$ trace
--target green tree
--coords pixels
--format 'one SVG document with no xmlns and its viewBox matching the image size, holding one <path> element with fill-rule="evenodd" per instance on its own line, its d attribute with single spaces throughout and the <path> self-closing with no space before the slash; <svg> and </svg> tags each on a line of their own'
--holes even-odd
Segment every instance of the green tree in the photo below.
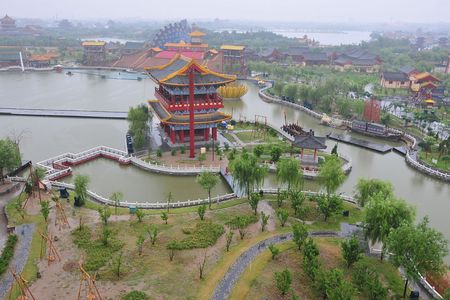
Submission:
<svg viewBox="0 0 450 300">
<path fill-rule="evenodd" d="M 45 221 L 46 222 L 47 222 L 50 211 L 50 205 L 49 201 L 42 201 L 40 204 L 41 208 L 40 211 Z"/>
<path fill-rule="evenodd" d="M 120 202 L 123 198 L 123 193 L 121 192 L 114 192 L 110 197 L 111 200 L 113 201 L 115 210 L 115 214 L 116 216 L 118 215 L 118 211 L 117 209 L 120 204 Z"/>
<path fill-rule="evenodd" d="M 120 278 L 122 268 L 123 260 L 123 253 L 124 252 L 120 251 L 117 256 L 114 257 L 112 261 L 112 264 L 114 272 L 116 275 L 119 280 Z"/>
<path fill-rule="evenodd" d="M 84 205 L 86 200 L 87 200 L 88 195 L 87 190 L 88 192 L 88 185 L 90 180 L 88 176 L 86 175 L 77 174 L 75 177 L 74 182 L 76 198 L 75 201 L 75 206 L 82 206 Z"/>
<path fill-rule="evenodd" d="M 321 185 L 325 187 L 328 196 L 329 195 L 335 192 L 341 184 L 345 181 L 346 177 L 344 172 L 342 168 L 340 159 L 336 155 L 326 156 L 324 163 L 321 166 L 319 172 L 318 178 Z"/>
<path fill-rule="evenodd" d="M 329 196 L 319 195 L 317 199 L 318 210 L 321 212 L 324 217 L 324 221 L 326 222 L 330 216 L 331 216 L 338 213 L 342 210 L 343 206 L 343 201 L 341 197 L 337 195 L 333 195 Z"/>
<path fill-rule="evenodd" d="M 352 281 L 356 287 L 362 294 L 366 298 L 370 300 L 382 300 L 387 299 L 388 290 L 384 287 L 374 266 L 366 260 L 360 260 L 354 264 L 352 274 Z"/>
<path fill-rule="evenodd" d="M 169 213 L 170 207 L 170 203 L 172 202 L 173 198 L 173 196 L 171 192 L 169 192 L 167 196 L 167 214 Z"/>
<path fill-rule="evenodd" d="M 277 255 L 278 255 L 280 251 L 279 248 L 277 248 L 274 244 L 270 244 L 268 247 L 268 248 L 271 253 L 272 260 L 274 260 Z"/>
<path fill-rule="evenodd" d="M 105 226 L 106 225 L 107 225 L 109 219 L 111 215 L 111 211 L 108 205 L 104 205 L 99 208 L 98 207 L 98 211 L 100 218 Z"/>
<path fill-rule="evenodd" d="M 169 216 L 167 213 L 168 212 L 162 212 L 161 217 L 162 220 L 165 221 L 165 224 L 168 224 L 168 220 Z"/>
<path fill-rule="evenodd" d="M 143 219 L 145 216 L 145 212 L 141 209 L 137 208 L 135 213 L 139 223 L 142 223 Z"/>
<path fill-rule="evenodd" d="M 286 267 L 283 271 L 274 273 L 275 284 L 276 286 L 283 296 L 289 291 L 292 283 L 292 275 L 290 271 Z"/>
<path fill-rule="evenodd" d="M 332 269 L 330 270 L 324 270 L 319 273 L 318 279 L 316 282 L 317 289 L 324 294 L 324 298 L 332 300 L 345 300 L 352 299 L 354 292 L 354 290 L 352 286 L 344 277 L 342 270 L 336 269 Z"/>
<path fill-rule="evenodd" d="M 226 250 L 228 253 L 229 249 L 229 248 L 231 244 L 234 233 L 234 232 L 230 230 L 226 235 Z"/>
<path fill-rule="evenodd" d="M 203 164 L 203 163 L 206 159 L 206 153 L 202 153 L 198 155 L 198 161 L 199 161 L 202 166 Z"/>
<path fill-rule="evenodd" d="M 103 226 L 102 231 L 101 240 L 103 245 L 106 246 L 109 244 L 109 240 L 112 234 L 112 230 L 108 227 L 107 226 Z"/>
<path fill-rule="evenodd" d="M 198 175 L 196 180 L 198 184 L 200 184 L 204 190 L 206 190 L 208 194 L 209 204 L 209 209 L 211 209 L 211 190 L 217 185 L 219 181 L 219 177 L 215 174 L 211 172 L 205 171 L 203 171 Z"/>
<path fill-rule="evenodd" d="M 280 191 L 280 188 L 278 188 L 277 191 L 277 202 L 278 208 L 281 208 L 283 203 L 283 199 L 284 200 L 288 198 L 288 191 Z"/>
<path fill-rule="evenodd" d="M 316 279 L 317 274 L 319 270 L 320 264 L 318 258 L 319 254 L 319 250 L 317 246 L 312 238 L 307 238 L 304 244 L 303 251 L 303 261 L 302 266 L 304 271 L 309 278 L 313 281 Z"/>
<path fill-rule="evenodd" d="M 264 153 L 264 146 L 262 145 L 257 145 L 253 150 L 254 155 L 258 158 Z"/>
<path fill-rule="evenodd" d="M 331 153 L 332 154 L 336 155 L 337 157 L 338 153 L 337 150 L 338 146 L 337 142 L 333 147 Z"/>
<path fill-rule="evenodd" d="M 371 198 L 366 207 L 366 214 L 364 224 L 365 237 L 373 243 L 380 242 L 384 243 L 380 259 L 383 259 L 385 251 L 385 243 L 390 231 L 399 227 L 403 223 L 412 224 L 415 216 L 415 210 L 403 200 L 392 198 L 385 199 L 383 194 L 379 193 Z"/>
<path fill-rule="evenodd" d="M 270 153 L 272 161 L 274 162 L 278 162 L 282 154 L 282 149 L 278 146 L 273 146 L 271 149 Z"/>
<path fill-rule="evenodd" d="M 286 158 L 280 160 L 277 164 L 277 168 L 276 175 L 279 182 L 283 184 L 287 184 L 288 192 L 293 188 L 301 188 L 303 181 L 303 173 L 300 167 L 300 164 L 298 160 L 294 158 Z"/>
<path fill-rule="evenodd" d="M 247 153 L 243 153 L 239 158 L 237 156 L 230 164 L 230 169 L 234 179 L 238 185 L 240 189 L 244 190 L 250 200 L 250 193 L 256 188 L 262 185 L 265 177 L 269 169 L 265 166 L 260 165 L 255 156 L 251 154 Z"/>
<path fill-rule="evenodd" d="M 359 245 L 359 241 L 356 236 L 354 236 L 349 239 L 347 239 L 341 242 L 341 245 L 342 255 L 345 260 L 347 264 L 347 268 L 349 268 L 356 262 L 361 258 L 362 250 Z"/>
<path fill-rule="evenodd" d="M 282 227 L 284 227 L 286 222 L 287 222 L 289 215 L 289 214 L 288 210 L 282 208 L 278 208 L 276 212 L 277 212 L 277 216 L 280 222 Z"/>
<path fill-rule="evenodd" d="M 199 216 L 200 220 L 204 220 L 204 218 L 206 211 L 206 206 L 207 205 L 203 204 L 199 206 L 197 210 L 197 212 Z"/>
<path fill-rule="evenodd" d="M 297 95 L 297 91 L 298 87 L 296 84 L 289 84 L 285 86 L 284 91 L 285 96 L 295 99 Z"/>
<path fill-rule="evenodd" d="M 143 247 L 145 240 L 145 239 L 144 235 L 140 234 L 137 239 L 136 244 L 138 248 L 138 253 L 140 257 L 142 255 Z"/>
<path fill-rule="evenodd" d="M 155 245 L 157 239 L 158 233 L 158 228 L 155 226 L 151 226 L 147 228 L 147 233 L 148 233 L 151 245 Z"/>
<path fill-rule="evenodd" d="M 300 250 L 301 250 L 308 236 L 308 231 L 306 225 L 305 225 L 302 223 L 297 223 L 293 225 L 293 240 L 297 246 L 299 251 Z"/>
<path fill-rule="evenodd" d="M 4 139 L 0 139 L 0 179 L 3 184 L 4 182 L 5 172 L 9 172 L 15 169 L 20 166 L 21 162 L 21 158 L 19 150 L 17 146 L 11 139 L 8 138 Z"/>
<path fill-rule="evenodd" d="M 442 274 L 446 269 L 444 259 L 448 253 L 448 243 L 443 234 L 428 226 L 429 221 L 426 216 L 420 223 L 415 226 L 407 222 L 402 223 L 399 227 L 395 229 L 388 235 L 386 243 L 388 251 L 391 253 L 390 260 L 395 266 L 404 268 L 406 277 L 403 297 L 405 297 L 408 280 L 420 281 L 420 275 L 435 274 Z"/>
<path fill-rule="evenodd" d="M 133 138 L 135 148 L 140 148 L 144 146 L 146 139 L 147 133 L 149 129 L 150 120 L 152 119 L 152 114 L 148 109 L 147 105 L 142 104 L 138 106 L 130 108 L 128 114 L 127 118 L 129 123 L 129 130 Z"/>
<path fill-rule="evenodd" d="M 289 197 L 291 202 L 291 206 L 294 211 L 295 216 L 299 217 L 302 206 L 306 198 L 303 192 L 302 192 L 298 190 L 291 190 L 289 193 Z"/>
<path fill-rule="evenodd" d="M 261 199 L 261 197 L 259 193 L 257 192 L 253 192 L 250 194 L 250 198 L 249 203 L 254 212 L 255 215 L 257 215 L 257 212 L 258 204 Z"/>
<path fill-rule="evenodd" d="M 270 216 L 268 213 L 267 215 L 263 212 L 261 212 L 261 219 L 260 217 L 261 223 L 261 231 L 264 232 L 269 220 Z"/>
<path fill-rule="evenodd" d="M 355 198 L 357 199 L 359 206 L 364 207 L 369 199 L 379 193 L 383 195 L 385 199 L 393 197 L 393 187 L 391 183 L 387 181 L 385 181 L 378 179 L 368 179 L 360 178 L 356 186 L 356 191 Z"/>
</svg>

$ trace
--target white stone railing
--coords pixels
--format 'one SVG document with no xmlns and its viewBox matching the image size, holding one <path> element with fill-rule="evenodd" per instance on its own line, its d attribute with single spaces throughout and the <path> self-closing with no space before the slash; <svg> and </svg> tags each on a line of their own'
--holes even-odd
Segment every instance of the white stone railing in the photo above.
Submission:
<svg viewBox="0 0 450 300">
<path fill-rule="evenodd" d="M 79 153 L 65 153 L 37 163 L 37 165 L 45 169 L 46 171 L 46 179 L 49 180 L 71 174 L 71 169 L 63 164 L 75 165 L 86 161 L 94 159 L 101 156 L 116 160 L 122 164 L 132 164 L 135 166 L 145 170 L 159 173 L 183 175 L 194 175 L 204 171 L 208 171 L 217 173 L 221 170 L 219 166 L 203 166 L 199 167 L 174 165 L 154 164 L 148 163 L 138 158 L 129 156 L 124 151 L 104 146 L 98 146 Z M 55 168 L 56 164 L 59 168 Z"/>
<path fill-rule="evenodd" d="M 338 196 L 341 197 L 344 201 L 349 202 L 353 204 L 357 204 L 357 200 L 352 197 L 347 195 L 341 194 Z M 261 189 L 264 193 L 272 194 L 276 194 L 280 191 L 278 189 L 274 188 L 265 188 Z M 305 190 L 307 191 L 302 191 L 305 195 L 310 196 L 317 196 L 322 194 L 324 194 L 320 192 Z"/>
<path fill-rule="evenodd" d="M 446 173 L 440 171 L 427 166 L 419 162 L 412 156 L 411 155 L 411 151 L 407 151 L 405 158 L 407 163 L 412 167 L 431 176 L 447 181 L 450 181 L 450 174 Z"/>
<path fill-rule="evenodd" d="M 123 207 L 128 208 L 132 206 L 135 207 L 145 209 L 164 209 L 168 206 L 167 202 L 137 202 L 121 201 L 117 203 L 119 207 Z M 172 202 L 168 204 L 170 208 L 184 207 L 193 206 L 209 202 L 208 198 L 204 199 L 200 199 Z M 115 205 L 114 201 L 96 193 L 88 190 L 88 195 L 97 202 L 104 204 L 111 205 Z M 222 195 L 210 198 L 212 202 L 216 203 L 231 199 L 236 198 L 236 196 L 233 192 L 228 194 Z M 50 184 L 54 187 L 64 188 L 74 190 L 74 185 L 72 184 L 56 181 L 50 181 Z"/>
</svg>

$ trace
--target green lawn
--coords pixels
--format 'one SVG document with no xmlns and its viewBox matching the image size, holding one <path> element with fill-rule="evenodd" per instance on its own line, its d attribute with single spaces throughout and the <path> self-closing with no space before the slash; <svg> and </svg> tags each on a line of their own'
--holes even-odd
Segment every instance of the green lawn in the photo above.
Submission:
<svg viewBox="0 0 450 300">
<path fill-rule="evenodd" d="M 437 151 L 437 149 L 433 149 L 433 152 L 429 153 L 422 151 L 419 152 L 419 158 L 428 164 L 441 170 L 445 171 L 449 171 L 450 169 L 450 156 L 448 155 L 446 156 L 442 155 L 439 159 L 439 154 Z M 437 160 L 437 163 L 434 163 L 433 160 Z"/>
</svg>

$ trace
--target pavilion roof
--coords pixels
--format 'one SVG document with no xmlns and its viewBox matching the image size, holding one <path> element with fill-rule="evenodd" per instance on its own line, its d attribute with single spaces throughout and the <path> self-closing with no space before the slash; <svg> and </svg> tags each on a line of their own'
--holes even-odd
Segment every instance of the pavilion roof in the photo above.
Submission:
<svg viewBox="0 0 450 300">
<path fill-rule="evenodd" d="M 206 34 L 198 30 L 196 30 L 192 31 L 190 34 L 189 32 L 189 36 L 194 37 L 199 37 L 206 36 Z"/>
<path fill-rule="evenodd" d="M 400 72 L 384 72 L 383 71 L 382 76 L 385 80 L 392 81 L 408 81 L 409 79 L 406 73 Z"/>
<path fill-rule="evenodd" d="M 83 43 L 82 41 L 82 46 L 102 46 L 106 45 L 106 42 L 102 41 L 84 41 Z"/>
<path fill-rule="evenodd" d="M 15 21 L 15 20 L 6 14 L 2 19 L 0 19 L 1 22 L 11 22 Z"/>
<path fill-rule="evenodd" d="M 414 75 L 414 79 L 417 80 L 423 80 L 427 79 L 427 81 L 441 81 L 441 80 L 431 74 L 427 72 L 424 72 Z"/>
<path fill-rule="evenodd" d="M 193 44 L 184 42 L 180 42 L 178 43 L 165 43 L 164 45 L 165 47 L 180 48 L 208 48 L 208 44 Z"/>
<path fill-rule="evenodd" d="M 292 142 L 293 146 L 305 149 L 326 149 L 327 147 L 325 143 L 326 138 L 325 137 L 321 137 L 315 136 L 312 134 L 308 134 L 306 135 L 302 135 L 296 136 L 294 141 Z"/>
<path fill-rule="evenodd" d="M 145 68 L 148 72 L 152 79 L 161 84 L 180 86 L 185 86 L 189 85 L 189 79 L 186 72 L 193 67 L 196 73 L 195 80 L 195 85 L 219 85 L 232 82 L 236 80 L 236 76 L 233 76 L 217 73 L 198 63 L 196 60 L 187 58 L 178 54 L 165 65 Z"/>
<path fill-rule="evenodd" d="M 243 51 L 245 48 L 245 46 L 237 45 L 221 45 L 220 49 L 222 50 L 226 50 Z"/>
</svg>

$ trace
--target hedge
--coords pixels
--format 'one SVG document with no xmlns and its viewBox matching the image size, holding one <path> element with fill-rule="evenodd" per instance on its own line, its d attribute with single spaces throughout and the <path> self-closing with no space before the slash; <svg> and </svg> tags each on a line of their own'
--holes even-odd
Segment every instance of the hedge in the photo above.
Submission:
<svg viewBox="0 0 450 300">
<path fill-rule="evenodd" d="M 17 235 L 11 233 L 8 237 L 7 241 L 0 258 L 0 276 L 6 271 L 11 260 L 14 254 L 14 249 L 16 244 L 18 240 Z"/>
</svg>

